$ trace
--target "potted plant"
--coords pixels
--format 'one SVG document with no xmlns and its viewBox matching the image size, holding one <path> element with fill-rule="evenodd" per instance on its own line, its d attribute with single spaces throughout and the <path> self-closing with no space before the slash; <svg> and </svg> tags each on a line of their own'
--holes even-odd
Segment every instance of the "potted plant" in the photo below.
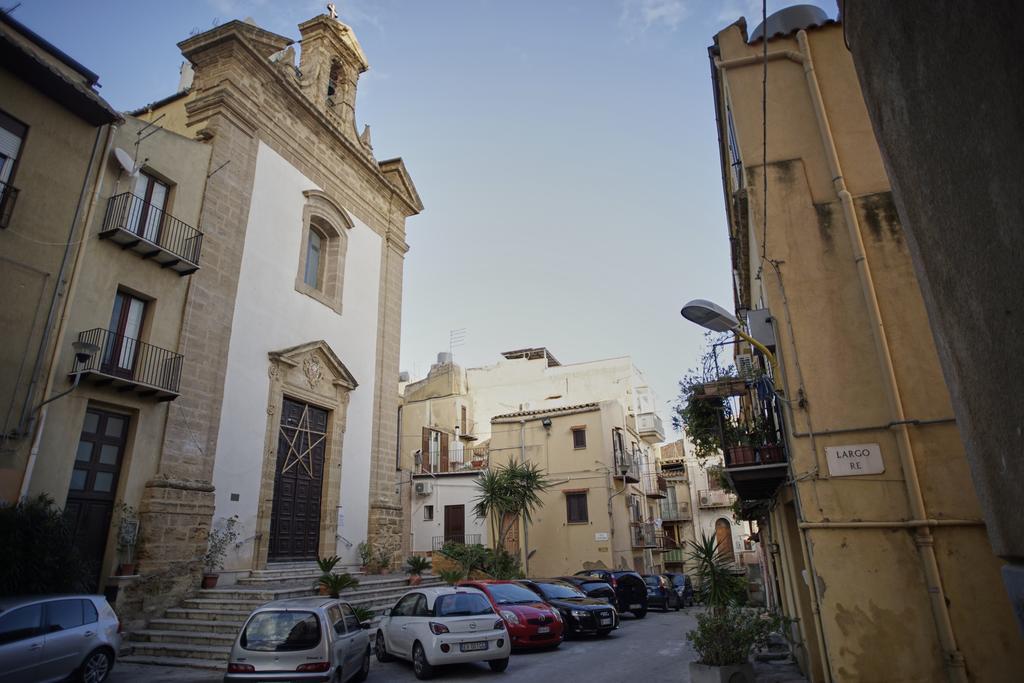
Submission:
<svg viewBox="0 0 1024 683">
<path fill-rule="evenodd" d="M 357 550 L 360 557 L 361 567 L 361 571 L 365 573 L 371 573 L 374 557 L 374 552 L 373 548 L 369 543 L 364 541 L 358 544 Z"/>
<path fill-rule="evenodd" d="M 223 566 L 228 547 L 236 542 L 239 534 L 236 528 L 238 521 L 237 514 L 226 519 L 220 527 L 211 527 L 208 536 L 208 547 L 203 559 L 204 573 L 202 579 L 202 588 L 207 589 L 216 587 L 219 576 L 218 572 Z"/>
<path fill-rule="evenodd" d="M 357 587 L 360 581 L 348 573 L 337 574 L 331 573 L 321 576 L 318 582 L 322 589 L 333 598 L 338 598 L 341 591 Z"/>
<path fill-rule="evenodd" d="M 430 568 L 431 564 L 430 560 L 423 556 L 413 555 L 408 558 L 406 562 L 405 568 L 409 576 L 409 585 L 414 586 L 419 585 L 422 581 L 422 573 Z"/>
<path fill-rule="evenodd" d="M 119 502 L 116 507 L 119 516 L 118 529 L 118 543 L 117 547 L 119 560 L 117 575 L 122 576 L 130 576 L 136 574 L 135 551 L 139 528 L 139 521 L 137 511 L 131 506 L 123 502 Z"/>
<path fill-rule="evenodd" d="M 373 566 L 377 573 L 385 573 L 390 569 L 392 561 L 392 555 L 391 551 L 384 547 L 378 549 Z"/>
<path fill-rule="evenodd" d="M 340 557 L 336 556 L 320 558 L 316 561 L 321 572 L 321 578 L 331 575 L 333 569 L 340 560 Z M 318 580 L 319 591 L 321 595 L 327 595 L 326 587 Z"/>
<path fill-rule="evenodd" d="M 356 605 L 352 605 L 353 612 L 358 620 L 362 624 L 372 621 L 375 615 L 374 611 L 363 606 Z"/>
<path fill-rule="evenodd" d="M 716 538 L 703 535 L 699 542 L 691 541 L 688 559 L 695 564 L 695 573 L 699 583 L 696 592 L 709 610 L 697 616 L 697 628 L 687 633 L 687 639 L 693 646 L 699 657 L 698 661 L 689 663 L 691 683 L 754 683 L 754 673 L 749 658 L 754 648 L 766 646 L 769 635 L 782 626 L 782 618 L 760 611 L 739 607 L 745 596 L 744 579 L 734 573 L 734 566 L 727 549 L 720 548 Z"/>
</svg>

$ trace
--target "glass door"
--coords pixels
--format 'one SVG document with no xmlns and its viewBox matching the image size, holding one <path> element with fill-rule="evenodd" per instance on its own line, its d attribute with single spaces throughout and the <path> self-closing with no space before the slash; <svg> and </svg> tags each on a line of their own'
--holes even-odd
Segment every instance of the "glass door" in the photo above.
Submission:
<svg viewBox="0 0 1024 683">
<path fill-rule="evenodd" d="M 160 234 L 168 192 L 168 186 L 150 175 L 140 172 L 136 181 L 134 193 L 141 201 L 141 207 L 138 213 L 138 220 L 134 222 L 133 231 L 150 242 L 159 243 Z"/>
<path fill-rule="evenodd" d="M 145 309 L 145 301 L 124 292 L 117 292 L 109 326 L 108 340 L 104 352 L 104 371 L 122 376 L 131 377 L 134 370 Z"/>
</svg>

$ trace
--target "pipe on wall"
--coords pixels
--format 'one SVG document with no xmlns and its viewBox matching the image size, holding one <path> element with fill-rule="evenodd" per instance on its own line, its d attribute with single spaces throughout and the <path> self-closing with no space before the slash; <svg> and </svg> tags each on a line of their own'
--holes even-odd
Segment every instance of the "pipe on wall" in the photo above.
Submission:
<svg viewBox="0 0 1024 683">
<path fill-rule="evenodd" d="M 870 268 L 865 250 L 860 226 L 851 195 L 847 188 L 814 67 L 806 31 L 801 29 L 797 34 L 797 40 L 815 115 L 828 165 L 833 177 L 833 185 L 841 203 L 844 221 L 848 230 L 863 296 L 871 319 L 873 336 L 879 357 L 888 400 L 895 419 L 897 443 L 909 505 L 916 520 L 926 520 L 927 516 L 899 386 Z M 950 680 L 954 683 L 966 683 L 967 679 L 964 657 L 958 648 L 934 549 L 934 542 L 929 525 L 917 525 L 914 539 L 917 546 L 938 636 Z"/>
</svg>

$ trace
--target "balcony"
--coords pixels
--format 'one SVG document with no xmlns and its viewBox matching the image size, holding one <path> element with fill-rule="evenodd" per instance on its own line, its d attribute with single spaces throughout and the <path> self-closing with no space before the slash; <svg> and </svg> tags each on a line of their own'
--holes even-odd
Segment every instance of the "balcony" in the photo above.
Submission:
<svg viewBox="0 0 1024 683">
<path fill-rule="evenodd" d="M 645 494 L 648 498 L 655 499 L 662 499 L 667 497 L 667 491 L 668 485 L 666 479 L 662 475 L 654 473 L 650 473 L 645 476 Z"/>
<path fill-rule="evenodd" d="M 673 563 L 681 564 L 685 562 L 685 552 L 682 548 L 678 549 L 670 550 L 663 555 L 662 559 L 666 564 Z"/>
<path fill-rule="evenodd" d="M 629 453 L 616 450 L 613 455 L 614 463 L 614 478 L 621 478 L 628 483 L 640 483 L 640 470 L 636 454 Z"/>
<path fill-rule="evenodd" d="M 729 478 L 739 498 L 744 501 L 768 500 L 787 479 L 788 473 L 788 465 L 784 449 L 779 445 L 770 444 L 755 447 L 749 446 L 739 446 L 727 448 L 725 454 L 725 473 Z"/>
<path fill-rule="evenodd" d="M 450 534 L 443 536 L 436 536 L 432 537 L 432 551 L 439 551 L 447 544 L 452 543 L 466 545 L 477 545 L 481 544 L 481 534 L 455 535 Z"/>
<path fill-rule="evenodd" d="M 4 228 L 8 227 L 14 208 L 19 192 L 19 190 L 12 185 L 0 182 L 0 228 Z"/>
<path fill-rule="evenodd" d="M 77 366 L 76 373 L 98 385 L 110 386 L 124 393 L 130 392 L 143 397 L 152 397 L 159 401 L 170 401 L 178 397 L 183 359 L 181 355 L 102 328 L 97 328 L 79 333 L 78 340 L 96 345 L 99 349 L 84 366 Z"/>
<path fill-rule="evenodd" d="M 704 508 L 731 507 L 735 498 L 730 492 L 719 489 L 710 489 L 708 490 L 702 490 L 698 491 L 699 507 Z"/>
<path fill-rule="evenodd" d="M 665 441 L 665 436 L 662 419 L 656 413 L 652 412 L 638 414 L 636 419 L 637 425 L 637 432 L 644 441 L 650 444 L 655 444 Z"/>
<path fill-rule="evenodd" d="M 126 192 L 111 197 L 108 203 L 102 231 L 98 234 L 101 238 L 110 240 L 124 249 L 132 249 L 144 259 L 150 259 L 164 268 L 170 268 L 183 276 L 198 270 L 203 233 L 133 194 Z"/>
<path fill-rule="evenodd" d="M 678 521 L 684 521 L 692 519 L 692 516 L 689 503 L 685 502 L 673 503 L 666 501 L 662 501 L 659 510 L 659 514 L 662 520 L 667 522 Z"/>
<path fill-rule="evenodd" d="M 630 526 L 631 547 L 635 549 L 652 548 L 659 548 L 659 541 L 654 524 L 649 522 L 632 522 Z"/>
<path fill-rule="evenodd" d="M 433 448 L 428 452 L 428 456 L 417 462 L 417 469 L 413 471 L 415 475 L 426 474 L 449 474 L 480 470 L 486 466 L 486 460 L 475 458 L 471 448 L 467 449 L 461 441 L 451 439 L 447 448 Z M 422 458 L 418 454 L 416 458 Z"/>
</svg>

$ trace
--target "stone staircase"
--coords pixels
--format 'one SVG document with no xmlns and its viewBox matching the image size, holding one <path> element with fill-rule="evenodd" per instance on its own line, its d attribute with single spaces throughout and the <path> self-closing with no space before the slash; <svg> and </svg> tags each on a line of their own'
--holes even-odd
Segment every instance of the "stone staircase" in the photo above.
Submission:
<svg viewBox="0 0 1024 683">
<path fill-rule="evenodd" d="M 196 591 L 178 606 L 167 610 L 163 617 L 150 620 L 146 628 L 129 633 L 119 661 L 134 663 L 225 670 L 231 647 L 242 625 L 253 609 L 269 601 L 315 595 L 314 584 L 320 573 L 315 563 L 270 565 L 267 569 L 254 571 L 231 586 Z M 341 599 L 374 612 L 376 618 L 384 608 L 392 606 L 403 593 L 409 590 L 407 576 L 403 574 L 377 575 L 354 574 L 361 581 L 358 587 L 341 593 Z M 441 580 L 426 574 L 421 585 L 441 585 Z"/>
</svg>

